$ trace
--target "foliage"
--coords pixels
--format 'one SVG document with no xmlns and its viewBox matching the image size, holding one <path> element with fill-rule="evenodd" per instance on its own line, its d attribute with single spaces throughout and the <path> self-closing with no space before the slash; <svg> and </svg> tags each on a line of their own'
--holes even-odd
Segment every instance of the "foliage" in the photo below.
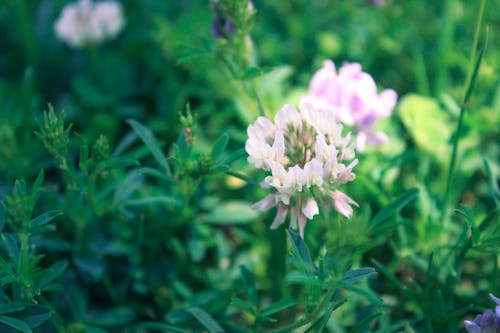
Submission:
<svg viewBox="0 0 500 333">
<path fill-rule="evenodd" d="M 0 332 L 83 333 L 208 332 L 275 333 L 293 332 L 466 332 L 462 323 L 491 306 L 487 293 L 499 295 L 500 211 L 499 169 L 500 79 L 497 0 L 391 1 L 376 6 L 373 1 L 271 1 L 223 0 L 201 1 L 121 0 L 125 18 L 125 28 L 110 40 L 73 49 L 55 36 L 54 25 L 67 0 L 7 0 L 0 8 L 0 153 Z M 262 115 L 272 119 L 283 104 L 296 104 L 307 91 L 312 75 L 329 58 L 339 67 L 344 62 L 358 62 L 374 77 L 379 89 L 393 88 L 400 97 L 394 114 L 376 124 L 391 139 L 386 144 L 357 153 L 356 180 L 342 186 L 359 205 L 350 220 L 327 208 L 308 222 L 303 239 L 291 228 L 268 229 L 276 212 L 261 213 L 250 206 L 267 195 L 258 182 L 265 178 L 246 161 L 246 128 Z M 224 33 L 213 35 L 211 25 L 216 18 Z"/>
</svg>

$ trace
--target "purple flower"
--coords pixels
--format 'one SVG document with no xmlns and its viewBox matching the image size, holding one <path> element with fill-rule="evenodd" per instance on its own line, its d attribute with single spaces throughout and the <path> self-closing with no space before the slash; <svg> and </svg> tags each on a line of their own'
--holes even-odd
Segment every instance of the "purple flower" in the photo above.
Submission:
<svg viewBox="0 0 500 333">
<path fill-rule="evenodd" d="M 212 35 L 215 39 L 222 38 L 227 38 L 233 35 L 234 35 L 236 28 L 233 22 L 228 19 L 225 19 L 219 16 L 217 16 L 212 20 L 211 27 Z"/>
<path fill-rule="evenodd" d="M 211 2 L 211 9 L 216 15 L 211 24 L 211 30 L 213 38 L 217 39 L 222 38 L 227 39 L 232 36 L 236 33 L 237 28 L 233 21 L 225 16 L 220 8 L 220 6 L 216 0 Z M 252 2 L 253 1 L 249 0 L 247 6 L 248 13 L 254 11 L 254 7 Z"/>
<path fill-rule="evenodd" d="M 467 320 L 464 321 L 464 325 L 466 329 L 469 333 L 496 333 L 500 332 L 500 298 L 495 297 L 493 294 L 490 294 L 490 298 L 498 304 L 495 309 L 495 313 L 490 309 L 486 310 L 483 314 L 477 315 L 473 321 Z"/>
<path fill-rule="evenodd" d="M 356 146 L 359 151 L 364 150 L 366 145 L 379 145 L 389 140 L 385 133 L 375 131 L 375 126 L 379 118 L 390 116 L 396 104 L 397 98 L 396 92 L 391 89 L 387 89 L 378 94 L 376 83 L 368 73 L 363 72 L 360 63 L 346 63 L 337 71 L 333 62 L 325 61 L 324 66 L 315 73 L 310 83 L 309 94 L 303 99 L 307 102 L 313 104 L 318 110 L 333 113 L 335 119 L 347 125 L 355 127 L 357 136 Z"/>
</svg>

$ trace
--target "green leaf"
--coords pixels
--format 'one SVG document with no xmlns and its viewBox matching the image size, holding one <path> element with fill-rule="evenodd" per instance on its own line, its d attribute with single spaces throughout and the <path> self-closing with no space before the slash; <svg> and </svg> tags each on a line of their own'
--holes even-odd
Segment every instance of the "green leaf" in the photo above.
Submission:
<svg viewBox="0 0 500 333">
<path fill-rule="evenodd" d="M 375 234 L 379 231 L 377 230 L 382 227 L 382 223 L 393 215 L 402 208 L 417 198 L 419 191 L 416 187 L 405 192 L 396 198 L 390 203 L 379 211 L 371 221 L 370 234 Z"/>
<path fill-rule="evenodd" d="M 418 148 L 426 152 L 443 165 L 448 162 L 448 157 L 450 156 L 451 150 L 448 144 L 451 137 L 452 131 L 451 123 L 446 112 L 442 109 L 437 101 L 431 98 L 414 94 L 407 94 L 400 100 L 398 114 L 406 129 L 415 142 Z"/>
<path fill-rule="evenodd" d="M 4 316 L 0 316 L 0 323 L 2 323 L 8 326 L 16 329 L 24 333 L 32 333 L 32 331 L 30 327 L 24 322 L 18 319 L 10 317 Z"/>
<path fill-rule="evenodd" d="M 133 119 L 126 120 L 148 148 L 153 156 L 159 164 L 167 173 L 170 169 L 166 158 L 162 151 L 158 142 L 153 133 L 147 128 L 138 122 Z"/>
<path fill-rule="evenodd" d="M 258 212 L 251 208 L 246 202 L 234 201 L 227 201 L 229 202 L 222 203 L 214 207 L 214 208 L 206 217 L 206 221 L 213 224 L 241 224 L 248 223 L 258 218 Z"/>
<path fill-rule="evenodd" d="M 345 286 L 356 283 L 357 282 L 362 279 L 371 275 L 376 274 L 376 272 L 374 268 L 369 267 L 365 267 L 359 269 L 351 270 L 345 273 L 342 279 L 339 283 L 340 286 Z"/>
<path fill-rule="evenodd" d="M 247 152 L 246 152 L 245 148 L 241 148 L 228 154 L 224 160 L 223 163 L 229 164 L 240 158 L 244 156 L 247 156 Z"/>
<path fill-rule="evenodd" d="M 62 275 L 66 269 L 68 265 L 68 261 L 64 260 L 60 260 L 54 264 L 48 269 L 44 270 L 41 276 L 39 284 L 42 289 L 47 286 Z"/>
<path fill-rule="evenodd" d="M 136 160 L 131 158 L 123 157 L 111 157 L 105 161 L 99 163 L 97 167 L 102 170 L 111 170 L 115 169 L 128 167 L 133 166 L 138 166 L 141 164 Z"/>
<path fill-rule="evenodd" d="M 184 310 L 171 310 L 164 316 L 164 320 L 172 324 L 175 324 L 187 322 L 187 321 L 192 319 L 190 313 Z"/>
<path fill-rule="evenodd" d="M 40 189 L 44 179 L 44 170 L 42 169 L 39 173 L 34 183 L 32 190 L 30 201 L 30 206 L 33 207 L 35 206 L 36 202 L 38 199 L 40 191 Z"/>
<path fill-rule="evenodd" d="M 126 207 L 127 206 L 142 206 L 162 204 L 171 207 L 177 207 L 181 204 L 180 200 L 174 197 L 170 196 L 150 196 L 152 197 L 147 197 L 135 199 L 130 199 L 125 202 Z"/>
<path fill-rule="evenodd" d="M 282 299 L 272 304 L 268 307 L 264 309 L 260 312 L 260 315 L 265 316 L 269 316 L 275 313 L 282 311 L 295 305 L 296 305 L 296 303 L 293 299 L 285 298 L 287 299 Z"/>
<path fill-rule="evenodd" d="M 205 240 L 199 232 L 192 228 L 188 235 L 187 246 L 191 259 L 195 262 L 199 262 L 204 259 L 206 252 L 206 247 Z"/>
<path fill-rule="evenodd" d="M 252 273 L 244 266 L 240 266 L 241 273 L 243 278 L 243 281 L 245 285 L 245 289 L 250 300 L 255 308 L 257 308 L 259 304 L 258 294 L 257 293 L 256 284 Z"/>
<path fill-rule="evenodd" d="M 382 315 L 381 311 L 377 313 L 375 313 L 366 317 L 358 324 L 351 330 L 351 333 L 358 333 L 363 331 L 368 324 L 369 324 L 378 317 Z"/>
<path fill-rule="evenodd" d="M 500 190 L 497 182 L 497 178 L 495 176 L 492 170 L 488 161 L 487 160 L 483 160 L 484 166 L 486 170 L 492 193 L 492 195 L 498 207 L 500 204 Z"/>
<path fill-rule="evenodd" d="M 300 268 L 304 268 L 310 273 L 315 272 L 315 268 L 308 248 L 304 241 L 297 232 L 291 229 L 286 229 L 292 246 L 292 256 L 299 260 Z"/>
<path fill-rule="evenodd" d="M 21 304 L 0 304 L 0 314 L 3 314 L 15 312 L 22 310 L 26 307 L 25 306 Z"/>
<path fill-rule="evenodd" d="M 53 220 L 54 218 L 63 214 L 63 212 L 59 210 L 53 210 L 44 213 L 35 218 L 31 220 L 31 227 L 38 227 L 47 223 Z"/>
<path fill-rule="evenodd" d="M 323 331 L 331 317 L 331 314 L 338 308 L 347 302 L 346 298 L 340 302 L 336 302 L 334 301 L 330 302 L 328 307 L 323 315 L 304 332 L 304 333 L 308 333 L 312 332 L 319 333 L 323 332 Z M 319 326 L 317 330 L 314 330 L 316 326 Z"/>
<path fill-rule="evenodd" d="M 196 308 L 196 307 L 188 310 L 201 324 L 207 328 L 210 333 L 222 333 L 226 332 L 224 330 L 211 315 L 202 309 L 200 308 Z"/>
<path fill-rule="evenodd" d="M 236 297 L 231 299 L 231 305 L 239 308 L 250 314 L 255 315 L 256 313 L 254 308 L 242 299 Z"/>
<path fill-rule="evenodd" d="M 295 271 L 291 271 L 286 274 L 285 279 L 286 282 L 294 284 L 303 284 L 309 286 L 318 286 L 322 285 L 322 281 L 318 280 L 314 275 L 312 275 L 308 272 Z"/>
<path fill-rule="evenodd" d="M 456 209 L 455 211 L 459 216 L 463 217 L 466 223 L 468 230 L 470 230 L 472 239 L 472 244 L 477 244 L 480 238 L 480 234 L 479 230 L 476 226 L 474 220 L 473 214 L 471 209 L 464 205 L 460 209 Z"/>
<path fill-rule="evenodd" d="M 91 320 L 91 324 L 101 326 L 109 327 L 123 325 L 130 323 L 135 318 L 135 314 L 130 308 L 124 307 L 117 307 L 112 309 L 100 312 L 95 315 Z"/>
<path fill-rule="evenodd" d="M 229 135 L 225 132 L 216 142 L 213 147 L 211 154 L 211 159 L 213 163 L 217 163 L 221 161 L 225 150 L 229 141 Z"/>
<path fill-rule="evenodd" d="M 52 316 L 53 312 L 49 307 L 41 305 L 29 305 L 24 309 L 15 315 L 20 318 L 26 323 L 26 324 L 32 328 L 36 328 L 44 323 Z"/>
<path fill-rule="evenodd" d="M 193 331 L 184 329 L 178 328 L 174 326 L 159 322 L 145 322 L 134 326 L 134 330 L 131 331 L 133 332 L 146 330 L 148 330 L 144 332 L 149 332 L 149 330 L 157 330 L 162 332 L 181 333 L 190 333 Z"/>
</svg>

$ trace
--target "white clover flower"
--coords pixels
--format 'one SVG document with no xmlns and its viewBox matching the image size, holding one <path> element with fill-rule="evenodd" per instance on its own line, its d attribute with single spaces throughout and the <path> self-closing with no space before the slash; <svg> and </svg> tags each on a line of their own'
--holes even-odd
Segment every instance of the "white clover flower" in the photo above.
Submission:
<svg viewBox="0 0 500 333">
<path fill-rule="evenodd" d="M 271 189 L 273 192 L 260 201 L 254 204 L 253 208 L 266 211 L 277 205 L 277 213 L 270 229 L 274 229 L 286 221 L 286 217 L 290 212 L 290 227 L 299 229 L 300 235 L 304 237 L 304 229 L 308 220 L 312 220 L 320 212 L 318 202 L 330 202 L 337 211 L 348 218 L 354 214 L 351 205 L 358 205 L 351 198 L 337 189 L 337 185 L 354 180 L 355 176 L 352 170 L 358 162 L 355 158 L 354 149 L 350 143 L 350 133 L 342 137 L 342 126 L 332 117 L 331 113 L 315 110 L 311 104 L 301 103 L 298 110 L 292 105 L 284 105 L 275 116 L 274 123 L 264 117 L 260 117 L 247 128 L 248 138 L 245 145 L 248 155 L 248 161 L 256 167 L 271 172 L 264 180 L 263 187 Z"/>
<path fill-rule="evenodd" d="M 391 89 L 385 89 L 378 95 L 376 83 L 368 73 L 362 71 L 360 63 L 346 63 L 337 71 L 333 62 L 325 61 L 324 66 L 314 74 L 310 84 L 308 95 L 303 98 L 304 102 L 313 104 L 316 109 L 329 114 L 328 116 L 349 126 L 354 126 L 356 134 L 356 147 L 358 151 L 363 151 L 366 145 L 377 145 L 388 141 L 388 137 L 385 133 L 375 130 L 376 123 L 380 117 L 386 117 L 390 116 L 396 104 L 397 98 L 396 92 Z M 316 126 L 326 126 L 332 122 Z"/>
<path fill-rule="evenodd" d="M 70 46 L 74 48 L 81 48 L 96 44 L 108 39 L 115 37 L 121 30 L 125 23 L 121 4 L 111 0 L 94 3 L 90 0 L 80 0 L 77 2 L 66 5 L 54 25 L 55 32 L 59 39 L 65 42 Z"/>
</svg>

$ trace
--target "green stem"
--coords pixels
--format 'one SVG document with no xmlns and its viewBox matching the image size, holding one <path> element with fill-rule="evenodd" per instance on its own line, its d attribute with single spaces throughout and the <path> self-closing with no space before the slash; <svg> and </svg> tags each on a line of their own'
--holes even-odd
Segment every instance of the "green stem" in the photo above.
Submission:
<svg viewBox="0 0 500 333">
<path fill-rule="evenodd" d="M 34 30 L 32 25 L 33 19 L 30 15 L 31 11 L 28 9 L 28 5 L 26 0 L 15 0 L 11 1 L 16 5 L 17 22 L 16 26 L 17 26 L 20 32 L 20 37 L 23 43 L 23 46 L 26 53 L 27 60 L 29 65 L 34 65 L 36 57 L 36 46 Z"/>
<path fill-rule="evenodd" d="M 325 296 L 315 310 L 310 313 L 305 315 L 302 319 L 298 321 L 284 326 L 280 328 L 268 330 L 263 331 L 266 333 L 288 333 L 313 321 L 320 317 L 324 311 L 331 301 L 331 299 L 337 289 L 336 285 L 332 285 L 328 290 Z"/>
<path fill-rule="evenodd" d="M 435 87 L 435 96 L 439 96 L 443 91 L 448 65 L 450 45 L 453 38 L 453 33 L 455 26 L 455 22 L 453 10 L 455 4 L 455 0 L 446 0 L 444 4 L 444 12 L 442 18 L 442 22 L 444 22 L 444 26 L 439 37 L 438 46 L 438 60 L 436 80 Z"/>
<path fill-rule="evenodd" d="M 251 92 L 256 100 L 258 105 L 259 113 L 260 116 L 265 117 L 265 112 L 262 101 L 258 93 L 253 80 L 252 81 L 250 85 Z"/>
<path fill-rule="evenodd" d="M 471 55 L 471 63 L 467 77 L 465 94 L 460 109 L 460 113 L 456 132 L 453 139 L 453 146 L 450 160 L 445 192 L 443 198 L 443 207 L 441 213 L 441 222 L 443 223 L 447 219 L 450 191 L 457 158 L 458 147 L 463 125 L 463 121 L 467 103 L 471 95 L 474 84 L 479 68 L 484 50 L 484 46 L 481 50 L 481 53 L 476 56 L 476 51 L 479 41 L 479 35 L 481 28 L 482 19 L 484 12 L 486 0 L 482 0 L 480 6 L 476 28 L 473 47 Z"/>
<path fill-rule="evenodd" d="M 20 249 L 18 265 L 18 275 L 20 279 L 21 283 L 20 290 L 21 288 L 21 301 L 27 301 L 31 300 L 32 296 L 31 287 L 31 278 L 29 270 L 29 234 L 25 232 L 19 233 L 20 245 Z"/>
</svg>

